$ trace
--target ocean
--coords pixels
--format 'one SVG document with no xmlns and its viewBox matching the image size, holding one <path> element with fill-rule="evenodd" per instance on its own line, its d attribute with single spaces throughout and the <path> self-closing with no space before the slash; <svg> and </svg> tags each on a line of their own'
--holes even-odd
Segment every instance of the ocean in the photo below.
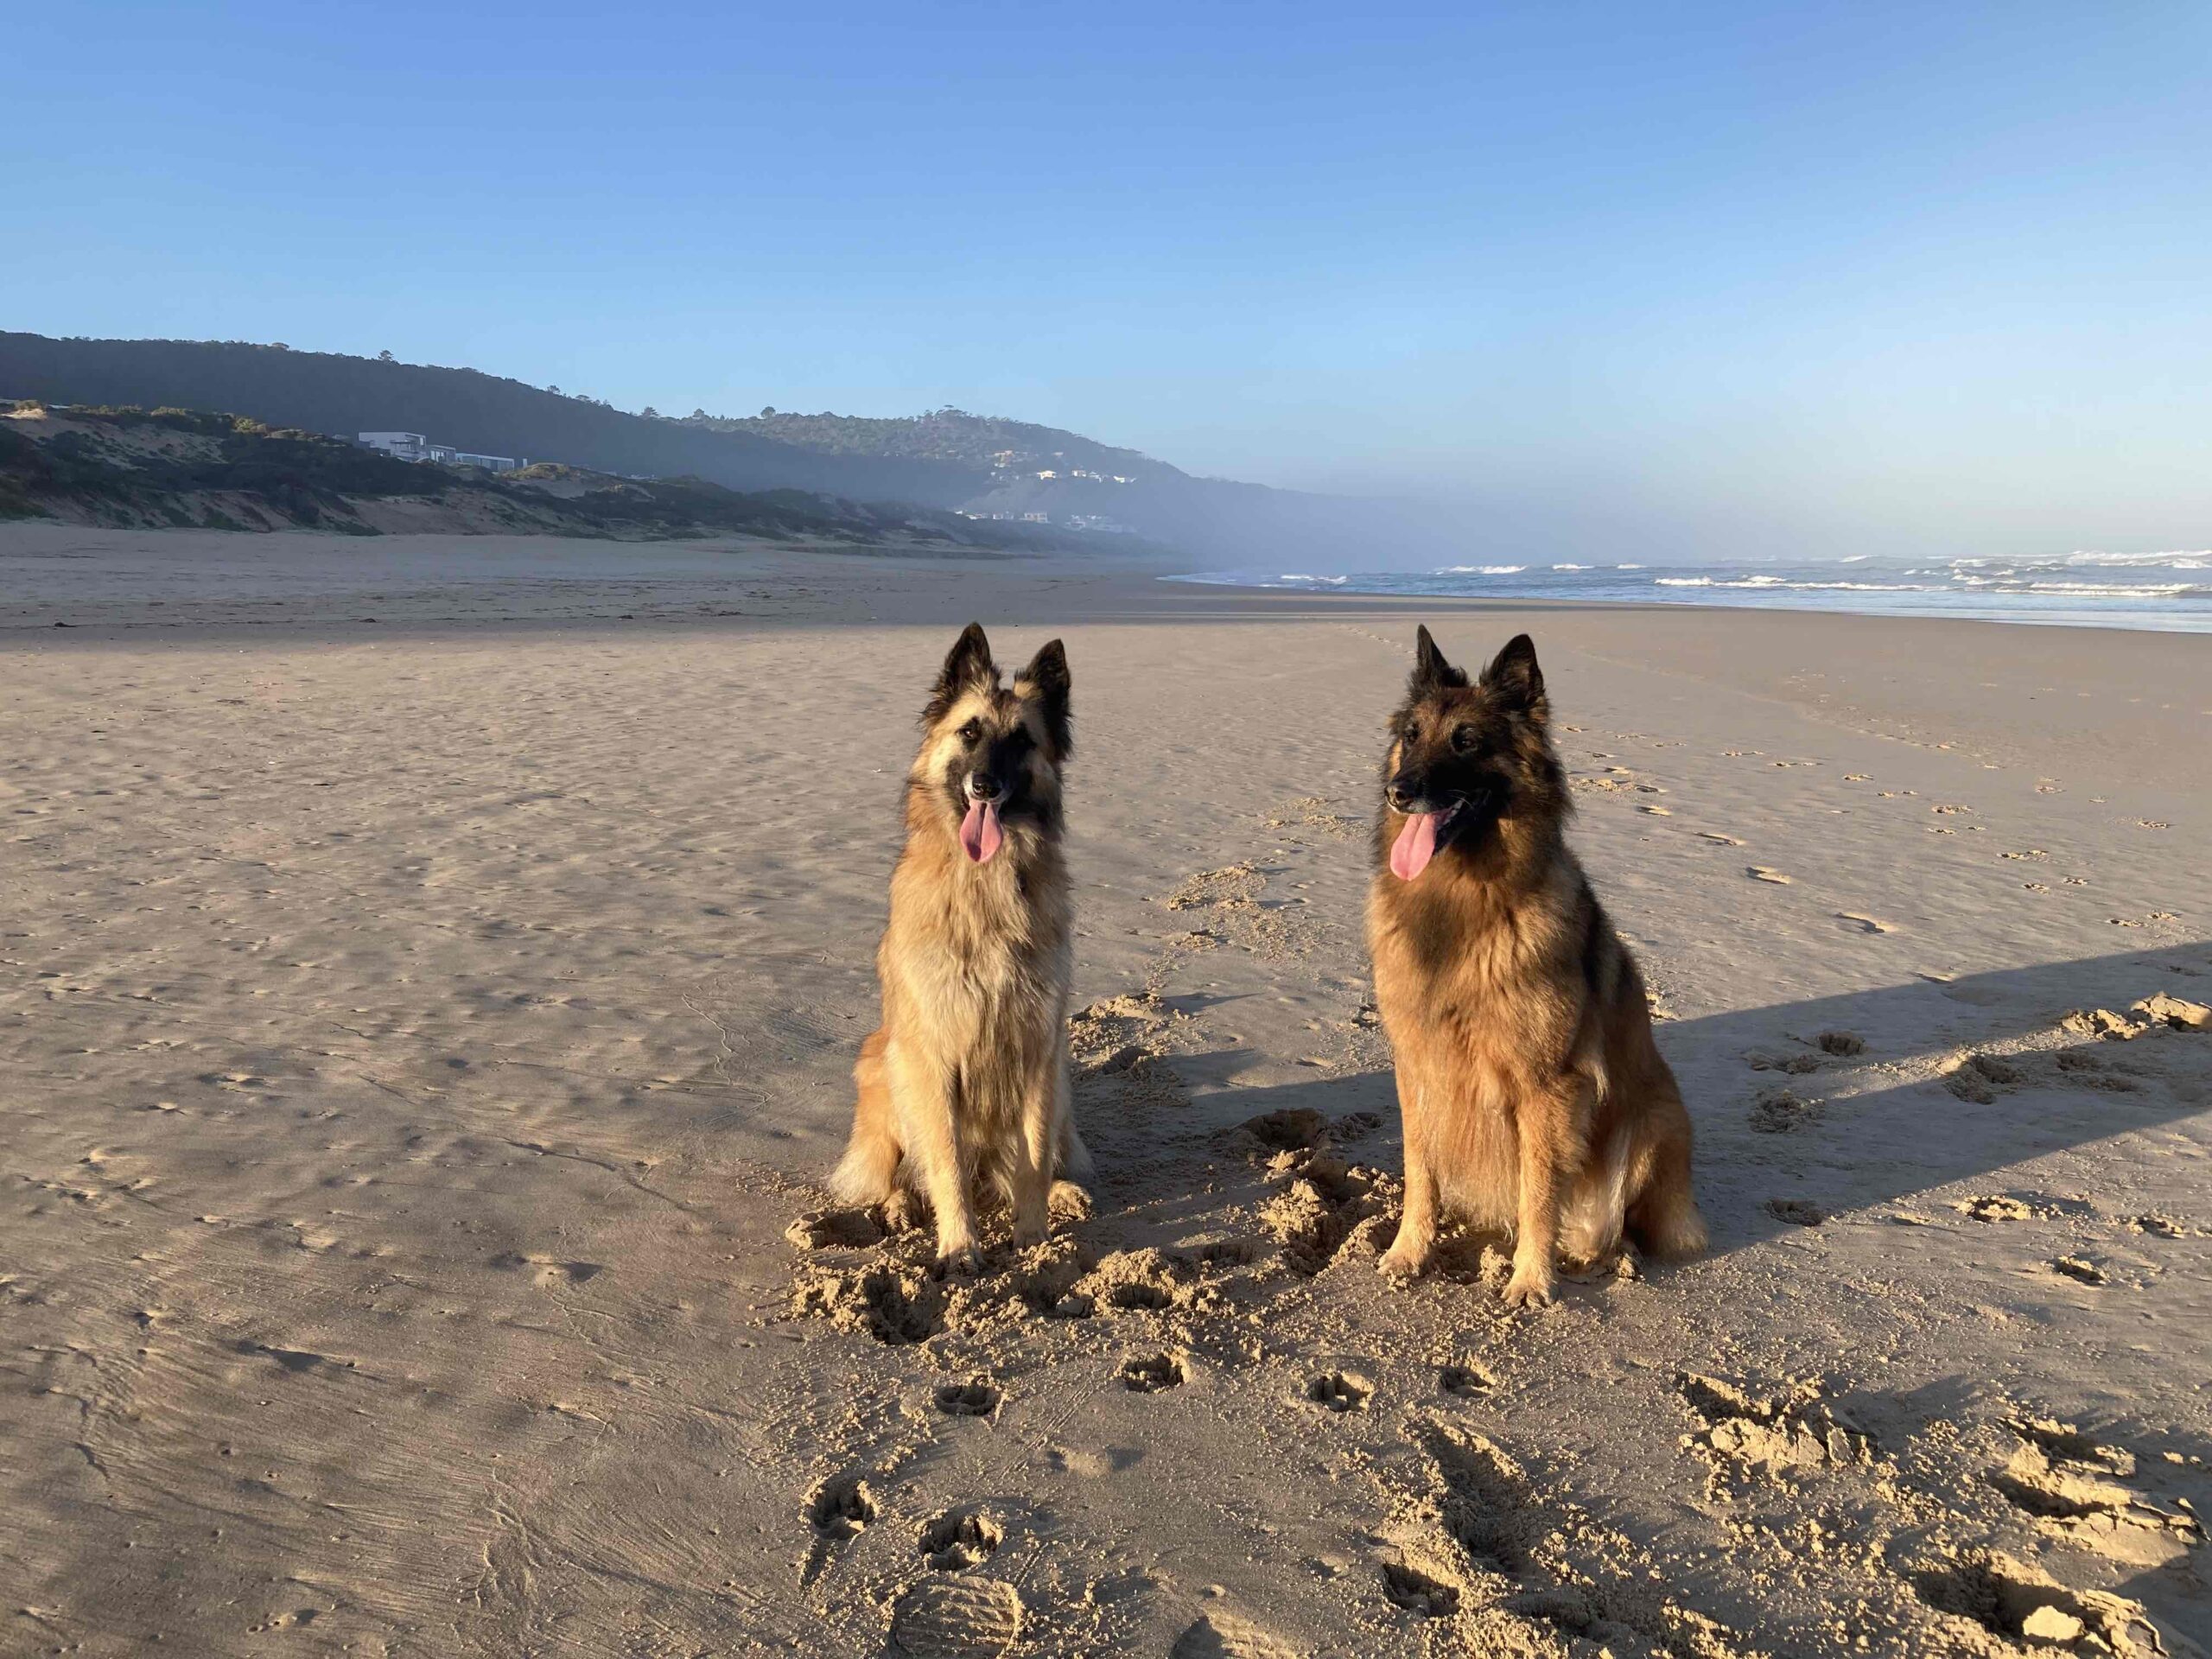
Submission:
<svg viewBox="0 0 2212 1659">
<path fill-rule="evenodd" d="M 1288 589 L 1505 599 L 1689 604 L 1955 618 L 2177 632 L 2212 632 L 2212 550 L 2147 553 L 2074 552 L 2042 557 L 1899 560 L 1874 556 L 1819 562 L 1746 561 L 1707 563 L 1491 562 L 1408 572 L 1288 573 L 1233 570 L 1192 573 L 1173 580 Z"/>
</svg>

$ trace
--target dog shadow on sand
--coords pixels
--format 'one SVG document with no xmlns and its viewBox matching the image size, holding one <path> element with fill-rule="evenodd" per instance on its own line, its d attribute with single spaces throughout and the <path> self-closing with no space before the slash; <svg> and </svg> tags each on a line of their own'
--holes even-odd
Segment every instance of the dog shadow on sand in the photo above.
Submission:
<svg viewBox="0 0 2212 1659">
<path fill-rule="evenodd" d="M 1997 1176 L 2031 1159 L 2180 1121 L 2212 1106 L 2212 1030 L 2192 1025 L 2190 1007 L 2212 1002 L 2212 940 L 1891 987 L 1662 1023 L 1657 1039 L 1681 1083 L 1696 1130 L 1696 1185 L 1717 1256 L 1854 1211 L 1903 1204 L 1936 1190 Z M 1217 1087 L 1247 1056 L 1238 1052 L 1188 1054 L 1172 1062 L 1196 1091 L 1178 1129 L 1221 1133 L 1260 1119 L 1294 1123 L 1303 1113 L 1360 1126 L 1359 1159 L 1395 1170 L 1400 1162 L 1395 1084 L 1387 1070 L 1271 1085 Z M 1115 1185 L 1122 1138 L 1100 1124 L 1101 1173 Z M 1954 1203 L 1989 1205 L 1995 1218 L 2037 1198 L 1997 1192 Z"/>
</svg>

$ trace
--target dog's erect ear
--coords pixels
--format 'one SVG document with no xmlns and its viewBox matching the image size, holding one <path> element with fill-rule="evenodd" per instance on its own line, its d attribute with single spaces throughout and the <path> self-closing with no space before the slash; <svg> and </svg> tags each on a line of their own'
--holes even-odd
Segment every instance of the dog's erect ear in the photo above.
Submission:
<svg viewBox="0 0 2212 1659">
<path fill-rule="evenodd" d="M 971 622 L 963 632 L 945 659 L 924 717 L 925 724 L 935 724 L 970 690 L 995 688 L 998 676 L 987 637 L 979 622 Z"/>
<path fill-rule="evenodd" d="M 1418 697 L 1442 689 L 1465 687 L 1469 683 L 1465 672 L 1449 664 L 1436 645 L 1426 626 L 1422 624 L 1417 631 L 1416 661 L 1411 677 L 1409 689 L 1412 696 Z"/>
<path fill-rule="evenodd" d="M 1525 632 L 1511 639 L 1483 672 L 1480 685 L 1499 702 L 1510 708 L 1541 714 L 1545 694 L 1544 683 L 1531 639 Z"/>
<path fill-rule="evenodd" d="M 1014 678 L 1017 692 L 1033 692 L 1039 701 L 1050 741 L 1057 756 L 1064 758 L 1071 752 L 1071 677 L 1063 642 L 1055 639 L 1042 647 Z"/>
</svg>

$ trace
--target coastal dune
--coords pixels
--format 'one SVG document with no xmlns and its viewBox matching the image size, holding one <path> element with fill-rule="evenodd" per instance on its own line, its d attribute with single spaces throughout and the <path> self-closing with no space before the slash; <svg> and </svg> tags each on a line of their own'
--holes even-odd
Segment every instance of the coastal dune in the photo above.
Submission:
<svg viewBox="0 0 2212 1659">
<path fill-rule="evenodd" d="M 83 1653 L 1662 1655 L 2202 1653 L 2212 1431 L 2212 645 L 2197 637 L 1827 615 L 1242 592 L 1071 559 L 909 559 L 722 540 L 680 547 L 38 529 L 0 541 L 0 1650 Z M 1457 661 L 1535 635 L 1579 810 L 1573 841 L 1652 985 L 1660 1039 L 1691 1103 L 1709 1256 L 1577 1275 L 1545 1314 L 1507 1316 L 1497 1241 L 1453 1239 L 1440 1273 L 1396 1290 L 1375 1271 L 1397 1205 L 1396 1104 L 1360 945 L 1376 767 L 1419 620 Z M 964 1285 L 928 1278 L 929 1242 L 833 1207 L 819 1185 L 844 1134 L 916 714 L 953 632 L 979 618 L 1006 662 L 1063 636 L 1074 674 L 1077 1114 L 1100 1168 L 1094 1214 Z"/>
</svg>

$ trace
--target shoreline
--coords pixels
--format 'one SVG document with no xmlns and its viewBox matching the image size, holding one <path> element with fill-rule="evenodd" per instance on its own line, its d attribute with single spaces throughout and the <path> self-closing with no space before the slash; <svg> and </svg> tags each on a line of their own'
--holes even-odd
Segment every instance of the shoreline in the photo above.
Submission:
<svg viewBox="0 0 2212 1659">
<path fill-rule="evenodd" d="M 1958 609 L 1878 607 L 1865 603 L 1795 601 L 1780 603 L 1671 597 L 1624 598 L 1531 594 L 1425 593 L 1415 588 L 1359 587 L 1363 574 L 1370 579 L 1402 578 L 1419 574 L 1395 572 L 1351 573 L 1341 576 L 1240 580 L 1233 574 L 1179 571 L 1162 579 L 1199 586 L 1302 594 L 1382 597 L 1411 604 L 1447 599 L 1468 599 L 1489 602 L 1682 608 L 1805 614 L 1853 615 L 1901 621 L 1994 622 L 2009 626 L 2090 628 L 2126 632 L 2212 635 L 2212 611 L 2130 614 L 2117 610 L 2101 614 L 2093 609 L 2038 614 L 2022 609 L 2010 610 L 1960 594 Z M 1653 578 L 1652 586 L 1694 588 L 1702 592 L 1736 587 L 1747 593 L 1773 594 L 1780 589 L 1758 584 Z M 2105 596 L 2118 600 L 2127 595 L 2117 588 Z"/>
</svg>

